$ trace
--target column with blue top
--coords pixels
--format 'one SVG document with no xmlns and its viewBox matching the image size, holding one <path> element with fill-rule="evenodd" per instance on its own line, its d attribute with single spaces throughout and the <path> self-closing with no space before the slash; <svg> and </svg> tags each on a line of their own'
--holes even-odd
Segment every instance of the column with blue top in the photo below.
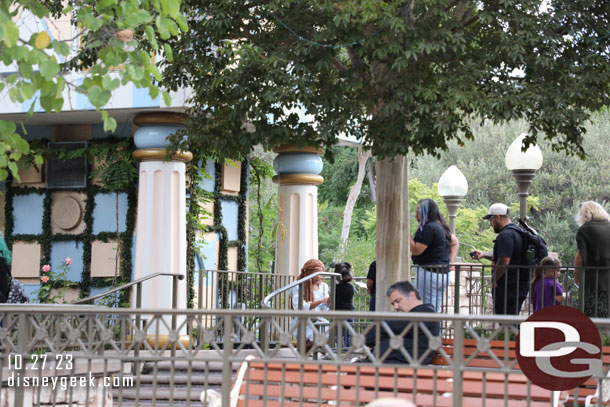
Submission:
<svg viewBox="0 0 610 407">
<path fill-rule="evenodd" d="M 136 235 L 134 280 L 159 272 L 186 274 L 186 187 L 185 176 L 186 162 L 193 160 L 192 152 L 176 152 L 166 162 L 166 148 L 169 144 L 168 137 L 184 127 L 184 115 L 167 112 L 140 113 L 134 120 L 134 125 L 138 127 L 134 134 L 136 148 L 132 156 L 140 162 Z M 143 285 L 142 308 L 172 308 L 172 277 L 161 276 L 147 281 Z M 174 343 L 179 334 L 170 329 L 171 325 L 167 320 L 167 326 L 160 324 L 160 336 L 156 339 L 160 342 L 167 340 Z M 178 287 L 177 309 L 186 309 L 186 280 L 180 280 Z"/>
<path fill-rule="evenodd" d="M 299 148 L 289 145 L 284 145 L 273 149 L 278 155 L 274 161 L 274 168 L 277 174 L 272 180 L 278 184 L 279 206 L 276 254 L 276 272 L 279 274 L 298 275 L 301 267 L 307 260 L 318 257 L 318 214 L 317 201 L 318 187 L 323 181 L 323 177 L 319 175 L 323 167 L 320 148 L 312 147 Z"/>
</svg>

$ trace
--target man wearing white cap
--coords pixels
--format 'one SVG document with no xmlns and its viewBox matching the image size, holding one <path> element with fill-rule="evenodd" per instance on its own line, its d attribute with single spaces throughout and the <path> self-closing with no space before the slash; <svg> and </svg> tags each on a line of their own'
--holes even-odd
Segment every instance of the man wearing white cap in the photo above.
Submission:
<svg viewBox="0 0 610 407">
<path fill-rule="evenodd" d="M 523 264 L 523 248 L 522 231 L 517 225 L 511 222 L 508 207 L 501 203 L 494 203 L 489 207 L 488 214 L 482 218 L 489 221 L 497 236 L 494 242 L 493 252 L 483 252 L 476 250 L 471 254 L 473 259 L 485 258 L 491 260 L 494 266 L 492 281 L 494 304 L 494 313 L 499 314 L 519 314 L 523 303 L 528 295 L 529 287 L 529 269 L 525 267 L 521 268 L 515 266 Z"/>
</svg>

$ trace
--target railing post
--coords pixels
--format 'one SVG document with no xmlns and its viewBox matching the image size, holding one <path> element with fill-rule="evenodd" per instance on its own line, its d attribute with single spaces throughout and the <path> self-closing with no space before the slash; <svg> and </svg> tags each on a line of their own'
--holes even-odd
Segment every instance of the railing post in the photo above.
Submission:
<svg viewBox="0 0 610 407">
<path fill-rule="evenodd" d="M 336 302 L 336 279 L 333 277 L 331 277 L 330 294 L 330 298 L 331 302 L 329 306 L 330 310 L 335 310 Z M 337 336 L 336 330 L 330 329 L 329 335 L 330 347 L 332 348 L 335 343 L 338 343 L 337 349 L 337 353 L 340 353 L 340 350 L 343 344 L 340 341 L 342 340 L 336 341 L 335 339 Z M 341 330 L 339 327 L 339 338 L 341 338 Z M 330 323 L 329 321 L 329 325 L 331 325 Z"/>
<path fill-rule="evenodd" d="M 266 320 L 262 317 L 259 327 L 259 339 L 264 351 L 266 352 L 267 346 L 268 337 L 267 332 L 267 325 Z M 258 281 L 258 291 L 260 295 L 260 302 L 257 298 L 257 303 L 261 303 L 265 296 L 264 290 L 264 286 L 263 282 L 265 278 L 264 274 L 260 274 Z"/>
<path fill-rule="evenodd" d="M 460 272 L 461 266 L 459 265 L 454 266 L 455 272 L 454 294 L 454 314 L 459 314 L 460 312 Z"/>
<path fill-rule="evenodd" d="M 232 315 L 224 315 L 224 328 L 225 334 L 223 340 L 223 363 L 222 374 L 223 380 L 221 389 L 222 395 L 222 401 L 221 403 L 222 407 L 230 407 L 231 405 L 230 395 L 232 383 L 232 361 L 231 361 L 233 349 L 233 345 L 230 333 L 232 332 Z"/>
<path fill-rule="evenodd" d="M 31 335 L 31 329 L 26 312 L 18 314 L 19 322 L 18 326 L 19 328 L 17 350 L 17 354 L 21 356 L 22 365 L 14 372 L 15 376 L 22 377 L 25 370 L 25 365 L 28 361 L 27 352 L 27 344 Z M 25 386 L 14 386 L 15 393 L 14 406 L 23 406 Z M 8 356 L 10 359 L 10 354 Z"/>
<path fill-rule="evenodd" d="M 132 340 L 135 341 L 137 331 L 142 329 L 141 322 L 141 315 L 139 311 L 141 310 L 142 292 L 142 283 L 140 282 L 136 284 L 136 315 L 135 322 L 136 330 L 132 334 Z M 140 368 L 139 354 L 140 348 L 140 343 L 134 343 L 134 360 L 133 369 L 132 373 L 139 376 Z"/>
<path fill-rule="evenodd" d="M 297 339 L 299 355 L 304 356 L 306 353 L 306 334 L 305 319 L 300 316 L 299 315 L 298 322 Z M 304 293 L 303 284 L 298 285 L 298 310 L 301 311 L 303 310 L 303 305 Z"/>
<path fill-rule="evenodd" d="M 453 365 L 453 406 L 458 407 L 462 407 L 463 391 L 462 368 L 464 356 L 464 320 L 458 319 L 454 319 L 454 342 Z"/>
</svg>

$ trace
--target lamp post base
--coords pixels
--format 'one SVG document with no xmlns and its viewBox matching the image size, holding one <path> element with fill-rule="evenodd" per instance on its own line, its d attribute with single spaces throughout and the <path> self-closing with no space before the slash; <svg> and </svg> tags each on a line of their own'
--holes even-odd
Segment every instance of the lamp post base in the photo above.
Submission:
<svg viewBox="0 0 610 407">
<path fill-rule="evenodd" d="M 534 177 L 536 173 L 536 170 L 526 169 L 522 169 L 520 170 L 512 170 L 513 176 L 517 184 L 518 189 L 518 193 L 520 204 L 520 218 L 525 221 L 527 218 L 527 198 L 529 194 L 528 191 Z"/>
<path fill-rule="evenodd" d="M 451 233 L 455 235 L 455 225 L 457 213 L 459 207 L 463 199 L 463 196 L 442 196 L 448 210 L 449 216 L 449 224 Z"/>
</svg>

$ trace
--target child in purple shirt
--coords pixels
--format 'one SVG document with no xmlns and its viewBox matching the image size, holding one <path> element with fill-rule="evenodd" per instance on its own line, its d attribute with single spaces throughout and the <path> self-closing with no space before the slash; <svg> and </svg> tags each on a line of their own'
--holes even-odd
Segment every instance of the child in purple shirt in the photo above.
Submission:
<svg viewBox="0 0 610 407">
<path fill-rule="evenodd" d="M 559 305 L 563 302 L 564 298 L 563 288 L 559 282 L 561 264 L 558 259 L 546 256 L 539 264 L 535 270 L 535 277 L 531 285 L 531 301 L 534 313 L 540 309 L 548 306 Z"/>
</svg>

